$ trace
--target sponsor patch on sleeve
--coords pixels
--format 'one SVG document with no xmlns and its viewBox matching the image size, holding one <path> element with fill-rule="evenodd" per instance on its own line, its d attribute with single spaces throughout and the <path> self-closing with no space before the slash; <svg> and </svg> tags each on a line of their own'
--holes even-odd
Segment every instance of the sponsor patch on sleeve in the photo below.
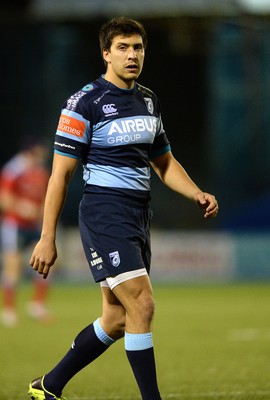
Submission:
<svg viewBox="0 0 270 400">
<path fill-rule="evenodd" d="M 73 135 L 82 138 L 85 130 L 85 124 L 84 122 L 77 119 L 64 114 L 61 114 L 59 122 L 57 129 L 58 130 L 65 133 Z"/>
</svg>

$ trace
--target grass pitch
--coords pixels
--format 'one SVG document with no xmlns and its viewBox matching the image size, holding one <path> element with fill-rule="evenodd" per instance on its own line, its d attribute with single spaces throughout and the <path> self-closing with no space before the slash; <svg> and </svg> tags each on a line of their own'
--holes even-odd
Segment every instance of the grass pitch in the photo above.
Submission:
<svg viewBox="0 0 270 400">
<path fill-rule="evenodd" d="M 263 284 L 249 284 L 210 286 L 206 285 L 190 286 L 164 286 L 154 285 L 156 301 L 156 315 L 154 323 L 154 338 L 159 384 L 163 399 L 196 400 L 270 400 L 270 282 Z M 41 325 L 29 319 L 24 312 L 26 302 L 30 295 L 30 287 L 26 285 L 21 288 L 18 299 L 20 306 L 20 324 L 14 328 L 0 327 L 1 353 L 0 360 L 0 400 L 15 400 L 27 399 L 28 382 L 50 370 L 68 349 L 77 333 L 100 314 L 100 289 L 95 286 L 53 286 L 51 293 L 49 304 L 55 315 L 55 321 L 50 325 Z M 139 400 L 140 396 L 124 352 L 123 340 L 114 345 L 103 355 L 74 378 L 65 388 L 64 395 L 70 400 Z"/>
</svg>

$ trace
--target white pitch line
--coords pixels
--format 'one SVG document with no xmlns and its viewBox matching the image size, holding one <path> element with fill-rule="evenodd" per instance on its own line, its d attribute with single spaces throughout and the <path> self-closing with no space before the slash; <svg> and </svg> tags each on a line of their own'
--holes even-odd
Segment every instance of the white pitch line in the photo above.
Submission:
<svg viewBox="0 0 270 400">
<path fill-rule="evenodd" d="M 245 329 L 235 328 L 228 332 L 228 336 L 229 340 L 234 341 L 263 341 L 267 340 L 266 341 L 270 340 L 270 330 L 268 329 L 251 328 L 253 327 L 249 328 L 243 328 Z"/>
</svg>

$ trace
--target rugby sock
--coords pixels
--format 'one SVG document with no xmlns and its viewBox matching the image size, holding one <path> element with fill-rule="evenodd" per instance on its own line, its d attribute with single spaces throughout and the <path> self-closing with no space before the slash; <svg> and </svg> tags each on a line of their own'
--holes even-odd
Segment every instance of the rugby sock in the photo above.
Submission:
<svg viewBox="0 0 270 400">
<path fill-rule="evenodd" d="M 34 281 L 34 290 L 32 298 L 32 301 L 35 302 L 42 304 L 46 304 L 45 303 L 47 299 L 48 293 L 50 286 L 50 285 L 49 281 L 45 280 L 38 275 L 36 279 Z"/>
<path fill-rule="evenodd" d="M 64 387 L 73 376 L 86 366 L 96 359 L 114 343 L 114 340 L 107 335 L 102 328 L 98 320 L 97 320 L 85 328 L 79 333 L 72 344 L 71 348 L 60 362 L 56 366 L 55 368 L 45 375 L 44 384 L 45 389 L 49 391 L 58 397 L 60 397 Z"/>
<path fill-rule="evenodd" d="M 142 334 L 130 334 L 126 332 L 125 335 L 125 347 L 127 356 L 131 366 L 138 385 L 142 396 L 142 400 L 162 400 L 158 389 L 153 345 L 152 334 L 151 332 Z"/>
</svg>

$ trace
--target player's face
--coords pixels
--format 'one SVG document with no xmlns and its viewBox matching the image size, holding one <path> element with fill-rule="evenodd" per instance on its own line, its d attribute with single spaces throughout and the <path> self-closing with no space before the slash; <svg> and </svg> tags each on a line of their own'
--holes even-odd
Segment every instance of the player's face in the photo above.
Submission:
<svg viewBox="0 0 270 400">
<path fill-rule="evenodd" d="M 135 81 L 141 73 L 143 65 L 145 53 L 141 35 L 135 35 L 128 37 L 116 36 L 113 40 L 110 49 L 102 51 L 104 59 L 107 63 L 107 70 L 104 78 L 121 88 L 132 88 Z"/>
</svg>

